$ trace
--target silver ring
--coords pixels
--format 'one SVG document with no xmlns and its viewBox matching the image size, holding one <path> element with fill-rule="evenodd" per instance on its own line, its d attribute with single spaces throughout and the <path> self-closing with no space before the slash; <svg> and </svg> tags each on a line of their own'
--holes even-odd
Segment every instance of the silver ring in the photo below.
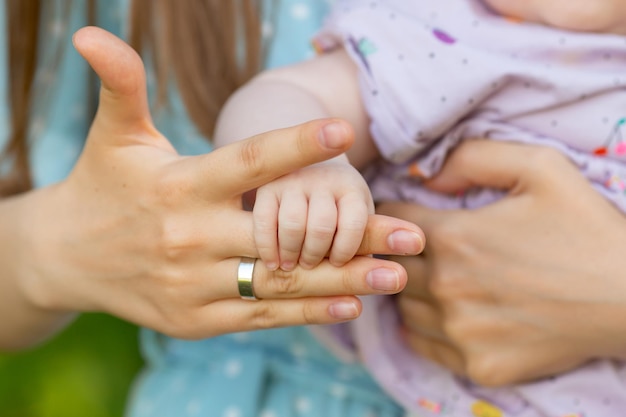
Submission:
<svg viewBox="0 0 626 417">
<path fill-rule="evenodd" d="M 238 267 L 237 278 L 239 294 L 242 299 L 249 300 L 258 300 L 254 293 L 253 284 L 253 275 L 256 259 L 257 258 L 241 257 L 241 259 Z"/>
</svg>

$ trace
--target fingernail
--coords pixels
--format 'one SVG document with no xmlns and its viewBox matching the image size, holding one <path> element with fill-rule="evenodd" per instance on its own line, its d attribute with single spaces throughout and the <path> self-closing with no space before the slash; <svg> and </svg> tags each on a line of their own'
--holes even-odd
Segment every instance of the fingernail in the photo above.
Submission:
<svg viewBox="0 0 626 417">
<path fill-rule="evenodd" d="M 266 263 L 266 268 L 270 271 L 274 271 L 278 269 L 278 264 L 275 262 L 270 262 Z"/>
<path fill-rule="evenodd" d="M 358 310 L 357 306 L 353 303 L 349 302 L 340 302 L 329 305 L 329 313 L 333 318 L 344 320 L 349 319 L 353 319 L 359 316 Z"/>
<path fill-rule="evenodd" d="M 417 233 L 406 230 L 398 230 L 389 235 L 387 243 L 392 250 L 398 254 L 411 255 L 417 255 L 424 249 L 424 243 L 422 237 Z"/>
<path fill-rule="evenodd" d="M 335 122 L 326 125 L 322 128 L 319 134 L 319 140 L 321 144 L 328 148 L 332 149 L 336 149 L 345 147 L 346 143 L 346 131 L 345 126 L 341 123 Z"/>
<path fill-rule="evenodd" d="M 380 268 L 371 271 L 367 274 L 366 281 L 372 289 L 383 291 L 396 291 L 400 290 L 400 280 L 398 275 L 396 271 L 389 269 Z"/>
</svg>

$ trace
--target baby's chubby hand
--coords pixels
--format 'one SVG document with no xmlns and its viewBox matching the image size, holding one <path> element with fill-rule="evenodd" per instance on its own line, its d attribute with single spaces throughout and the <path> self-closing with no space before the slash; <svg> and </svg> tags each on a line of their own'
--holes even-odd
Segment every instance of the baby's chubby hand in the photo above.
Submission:
<svg viewBox="0 0 626 417">
<path fill-rule="evenodd" d="M 297 263 L 306 268 L 311 268 L 320 263 L 327 255 L 334 266 L 341 266 L 354 257 L 363 237 L 369 214 L 374 214 L 374 204 L 367 184 L 359 172 L 346 161 L 345 157 L 338 157 L 329 161 L 306 167 L 282 177 L 257 189 L 256 201 L 253 210 L 255 242 L 260 256 L 268 269 L 273 270 L 280 268 L 287 271 L 293 270 Z"/>
</svg>

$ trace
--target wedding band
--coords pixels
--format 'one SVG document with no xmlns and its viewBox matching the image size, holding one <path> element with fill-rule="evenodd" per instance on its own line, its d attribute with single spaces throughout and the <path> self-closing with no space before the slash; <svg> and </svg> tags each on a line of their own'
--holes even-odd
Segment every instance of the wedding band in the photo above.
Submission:
<svg viewBox="0 0 626 417">
<path fill-rule="evenodd" d="M 256 258 L 242 257 L 241 258 L 238 268 L 237 277 L 239 294 L 242 299 L 251 300 L 258 300 L 254 293 L 252 281 Z"/>
</svg>

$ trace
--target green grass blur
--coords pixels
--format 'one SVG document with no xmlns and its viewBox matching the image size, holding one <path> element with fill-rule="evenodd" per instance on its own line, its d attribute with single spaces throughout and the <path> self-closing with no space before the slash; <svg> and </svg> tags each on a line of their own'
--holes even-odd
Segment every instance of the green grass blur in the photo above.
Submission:
<svg viewBox="0 0 626 417">
<path fill-rule="evenodd" d="M 0 417 L 122 417 L 130 385 L 142 364 L 138 349 L 137 327 L 103 314 L 85 314 L 53 340 L 31 351 L 14 354 L 0 354 Z"/>
</svg>

